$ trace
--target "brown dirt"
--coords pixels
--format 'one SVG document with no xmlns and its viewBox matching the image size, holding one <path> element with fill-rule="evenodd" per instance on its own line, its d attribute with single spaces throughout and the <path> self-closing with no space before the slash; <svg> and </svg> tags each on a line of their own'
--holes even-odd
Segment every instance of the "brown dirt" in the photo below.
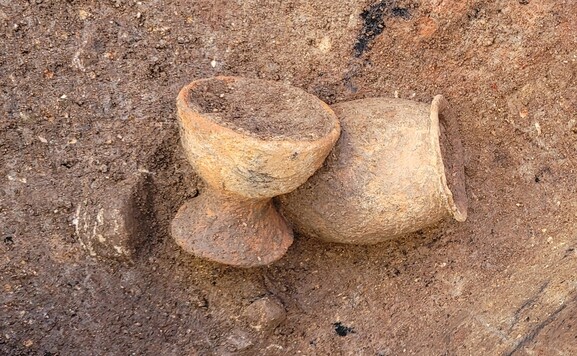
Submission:
<svg viewBox="0 0 577 356">
<path fill-rule="evenodd" d="M 317 140 L 328 134 L 334 127 L 334 116 L 324 108 L 321 102 L 315 97 L 298 88 L 279 82 L 249 79 L 225 80 L 216 79 L 198 82 L 189 92 L 188 97 L 192 106 L 216 123 L 245 134 L 265 139 Z"/>
<path fill-rule="evenodd" d="M 571 0 L 502 0 L 294 1 L 239 1 L 22 1 L 0 0 L 0 351 L 3 355 L 227 354 L 243 348 L 254 354 L 384 355 L 411 354 L 576 354 L 577 344 L 571 324 L 577 298 L 576 158 L 577 108 L 577 3 Z M 470 201 L 469 219 L 461 224 L 449 221 L 388 243 L 365 247 L 333 245 L 299 236 L 285 257 L 270 267 L 244 270 L 205 262 L 183 253 L 168 236 L 169 221 L 183 201 L 197 194 L 197 180 L 178 147 L 174 99 L 181 87 L 194 79 L 221 74 L 286 81 L 330 103 L 372 96 L 394 96 L 426 102 L 441 92 L 458 113 L 466 155 L 467 188 Z M 142 171 L 153 179 L 153 232 L 132 265 L 90 258 L 74 236 L 73 215 L 84 194 L 95 194 Z M 287 318 L 265 339 L 239 331 L 244 309 L 264 296 L 278 299 L 286 308 Z"/>
</svg>

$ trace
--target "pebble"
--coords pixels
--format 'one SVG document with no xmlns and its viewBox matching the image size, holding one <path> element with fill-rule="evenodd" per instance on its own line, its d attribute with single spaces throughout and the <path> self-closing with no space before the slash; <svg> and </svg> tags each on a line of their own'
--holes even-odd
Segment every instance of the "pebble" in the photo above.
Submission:
<svg viewBox="0 0 577 356">
<path fill-rule="evenodd" d="M 254 342 L 248 334 L 240 330 L 236 330 L 227 338 L 225 346 L 226 351 L 231 352 L 237 352 L 244 351 L 250 348 L 254 345 Z"/>
<path fill-rule="evenodd" d="M 81 20 L 86 20 L 89 16 L 90 18 L 90 13 L 82 9 L 81 8 L 78 12 L 78 15 Z"/>
<path fill-rule="evenodd" d="M 271 334 L 286 318 L 286 312 L 284 306 L 276 298 L 267 296 L 259 299 L 255 301 L 244 309 L 242 314 L 249 327 L 258 332 L 264 334 Z"/>
</svg>

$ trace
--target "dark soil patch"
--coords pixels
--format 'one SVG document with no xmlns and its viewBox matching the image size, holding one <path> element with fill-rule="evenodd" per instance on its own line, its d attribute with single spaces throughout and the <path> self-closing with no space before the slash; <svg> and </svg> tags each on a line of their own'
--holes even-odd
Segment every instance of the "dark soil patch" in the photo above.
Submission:
<svg viewBox="0 0 577 356">
<path fill-rule="evenodd" d="M 335 332 L 340 336 L 342 337 L 346 336 L 351 333 L 355 333 L 354 329 L 351 327 L 346 326 L 344 325 L 340 322 L 337 322 L 333 324 Z"/>
</svg>

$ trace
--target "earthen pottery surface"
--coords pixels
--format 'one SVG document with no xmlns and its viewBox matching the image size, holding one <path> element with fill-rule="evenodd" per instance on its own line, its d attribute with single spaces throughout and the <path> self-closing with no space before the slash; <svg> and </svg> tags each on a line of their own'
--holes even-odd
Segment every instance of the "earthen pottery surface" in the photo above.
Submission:
<svg viewBox="0 0 577 356">
<path fill-rule="evenodd" d="M 459 221 L 465 221 L 467 213 L 467 201 L 463 163 L 463 153 L 459 130 L 455 115 L 444 98 L 438 95 L 428 104 L 399 99 L 381 98 L 370 98 L 335 104 L 333 107 L 342 124 L 342 136 L 322 168 L 302 186 L 295 191 L 279 198 L 284 214 L 299 232 L 333 242 L 360 244 L 373 244 L 427 227 L 450 215 Z"/>
<path fill-rule="evenodd" d="M 209 260 L 241 267 L 268 265 L 282 257 L 293 241 L 292 231 L 274 208 L 270 199 L 274 196 L 292 191 L 305 181 L 319 168 L 339 137 L 340 131 L 339 122 L 329 106 L 314 96 L 298 88 L 278 82 L 237 77 L 215 77 L 193 81 L 182 89 L 177 98 L 177 105 L 181 142 L 188 159 L 195 171 L 207 184 L 207 188 L 197 197 L 180 208 L 171 225 L 171 233 L 177 243 L 186 251 Z"/>
</svg>

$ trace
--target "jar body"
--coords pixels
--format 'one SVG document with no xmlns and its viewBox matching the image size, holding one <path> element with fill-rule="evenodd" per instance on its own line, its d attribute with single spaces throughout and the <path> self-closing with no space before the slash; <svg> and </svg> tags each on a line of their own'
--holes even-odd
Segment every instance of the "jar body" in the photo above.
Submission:
<svg viewBox="0 0 577 356">
<path fill-rule="evenodd" d="M 398 235 L 416 231 L 450 216 L 461 222 L 466 219 L 467 202 L 465 191 L 462 148 L 454 116 L 443 97 L 438 95 L 430 105 L 401 99 L 371 98 L 336 104 L 332 107 L 341 122 L 341 137 L 320 170 L 294 192 L 278 197 L 282 212 L 296 230 L 306 235 L 333 242 L 356 244 L 372 244 L 384 241 Z"/>
</svg>

